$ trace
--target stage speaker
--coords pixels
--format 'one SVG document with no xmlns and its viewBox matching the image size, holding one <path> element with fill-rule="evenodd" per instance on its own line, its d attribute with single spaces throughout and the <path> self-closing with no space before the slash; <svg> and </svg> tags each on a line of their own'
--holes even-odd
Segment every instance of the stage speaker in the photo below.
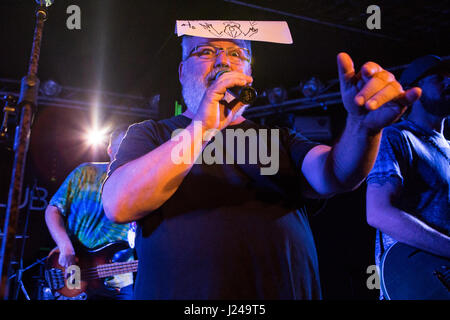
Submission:
<svg viewBox="0 0 450 320">
<path fill-rule="evenodd" d="M 294 126 L 295 130 L 299 132 L 308 138 L 312 140 L 321 141 L 328 141 L 332 139 L 331 124 L 330 117 L 326 116 L 296 116 L 294 122 Z"/>
</svg>

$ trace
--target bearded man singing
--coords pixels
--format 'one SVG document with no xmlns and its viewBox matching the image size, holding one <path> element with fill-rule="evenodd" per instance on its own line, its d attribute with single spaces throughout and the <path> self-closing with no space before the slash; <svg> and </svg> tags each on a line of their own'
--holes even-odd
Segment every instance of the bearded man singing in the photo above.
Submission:
<svg viewBox="0 0 450 320">
<path fill-rule="evenodd" d="M 374 62 L 368 62 L 357 72 L 349 55 L 342 53 L 336 56 L 343 103 L 348 113 L 345 129 L 338 142 L 332 147 L 312 142 L 292 130 L 281 128 L 278 133 L 279 163 L 277 173 L 263 176 L 260 169 L 265 164 L 234 161 L 232 164 L 196 163 L 206 146 L 227 128 L 259 133 L 261 129 L 271 129 L 246 119 L 243 114 L 246 107 L 241 101 L 226 99 L 227 89 L 253 84 L 250 41 L 189 36 L 182 40 L 183 55 L 179 68 L 179 77 L 187 110 L 184 114 L 160 121 L 150 120 L 131 126 L 121 145 L 104 187 L 103 199 L 106 213 L 113 221 L 121 223 L 137 221 L 136 249 L 139 262 L 135 290 L 135 299 L 321 299 L 321 294 L 317 254 L 305 207 L 305 199 L 309 197 L 329 197 L 337 193 L 353 190 L 363 182 L 373 165 L 378 151 L 382 128 L 391 124 L 421 95 L 419 87 L 404 91 L 393 75 Z M 172 140 L 172 134 L 176 129 L 187 138 L 184 142 L 192 160 L 174 163 L 172 157 L 173 149 L 179 147 L 180 140 Z M 223 154 L 236 154 L 226 146 L 233 145 L 223 141 Z M 200 124 L 201 130 L 194 130 L 196 124 Z M 261 143 L 261 139 L 249 139 Z"/>
</svg>

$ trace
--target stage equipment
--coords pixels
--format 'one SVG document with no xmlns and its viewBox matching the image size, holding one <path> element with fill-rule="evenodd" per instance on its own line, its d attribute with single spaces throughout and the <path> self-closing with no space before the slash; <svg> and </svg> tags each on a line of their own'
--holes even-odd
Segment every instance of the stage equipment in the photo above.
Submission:
<svg viewBox="0 0 450 320">
<path fill-rule="evenodd" d="M 12 127 L 16 126 L 17 110 L 17 97 L 10 95 L 5 95 L 3 99 L 4 101 L 3 115 L 3 119 L 0 130 L 0 144 L 4 144 L 7 149 L 12 149 L 13 140 L 13 132 Z"/>
<path fill-rule="evenodd" d="M 302 92 L 306 98 L 312 98 L 318 95 L 323 91 L 324 87 L 324 86 L 320 80 L 315 77 L 312 77 L 312 78 L 305 82 L 302 87 Z"/>
<path fill-rule="evenodd" d="M 338 91 L 334 93 L 330 93 L 317 96 L 313 99 L 308 98 L 294 99 L 287 100 L 283 102 L 275 104 L 270 104 L 259 106 L 252 106 L 244 111 L 244 116 L 247 118 L 252 119 L 269 116 L 270 115 L 281 112 L 291 112 L 310 109 L 315 108 L 320 108 L 325 109 L 333 105 L 342 105 L 341 95 Z"/>
<path fill-rule="evenodd" d="M 12 256 L 14 249 L 17 230 L 19 211 L 19 205 L 22 192 L 23 178 L 31 131 L 31 125 L 37 106 L 37 99 L 39 88 L 39 80 L 37 76 L 39 56 L 44 25 L 48 15 L 47 8 L 51 3 L 51 1 L 39 1 L 35 16 L 36 20 L 33 42 L 29 65 L 28 73 L 22 80 L 20 96 L 17 106 L 20 121 L 16 133 L 16 140 L 14 148 L 14 160 L 7 206 L 2 233 L 2 242 L 0 256 L 0 268 L 1 272 L 0 293 L 0 298 L 5 300 L 9 298 L 9 282 L 8 280 Z"/>
<path fill-rule="evenodd" d="M 48 80 L 42 84 L 42 91 L 46 96 L 51 97 L 58 96 L 60 93 L 62 89 L 60 85 L 54 81 L 52 80 Z"/>
<path fill-rule="evenodd" d="M 121 94 L 113 92 L 87 89 L 65 86 L 61 86 L 61 90 L 58 96 L 47 96 L 41 89 L 38 98 L 38 105 L 48 107 L 66 108 L 87 111 L 92 111 L 93 104 L 92 100 L 95 96 L 98 101 L 95 106 L 102 110 L 106 111 L 110 114 L 115 114 L 154 119 L 158 119 L 159 115 L 158 104 L 150 102 L 148 97 L 125 94 Z M 18 98 L 17 92 L 20 90 L 20 81 L 6 78 L 0 78 L 0 95 L 10 95 Z"/>
<path fill-rule="evenodd" d="M 13 275 L 9 279 L 10 281 L 15 279 L 15 287 L 13 293 L 13 300 L 17 300 L 19 295 L 20 289 L 27 300 L 31 300 L 29 295 L 22 280 L 24 272 L 30 269 L 36 265 L 43 262 L 44 259 L 41 259 L 32 264 L 25 268 L 23 264 L 23 259 L 25 252 L 26 240 L 29 239 L 28 230 L 29 219 L 31 211 L 32 201 L 28 201 L 28 204 L 26 213 L 24 226 L 22 231 L 20 235 L 15 235 L 16 241 L 20 240 L 21 242 L 20 252 L 17 261 L 11 262 L 17 264 L 17 269 Z M 37 185 L 37 181 L 38 180 L 34 179 L 34 183 L 30 193 L 30 199 L 34 198 L 34 193 L 38 191 Z"/>
<path fill-rule="evenodd" d="M 275 104 L 281 103 L 287 100 L 288 96 L 287 94 L 287 90 L 283 87 L 274 87 L 276 88 L 269 89 L 266 94 L 268 99 L 269 103 L 274 105 Z"/>
<path fill-rule="evenodd" d="M 301 133 L 305 136 L 312 140 L 319 141 L 330 141 L 332 138 L 331 124 L 331 120 L 329 116 L 297 116 L 294 120 L 294 126 L 295 130 Z"/>
</svg>

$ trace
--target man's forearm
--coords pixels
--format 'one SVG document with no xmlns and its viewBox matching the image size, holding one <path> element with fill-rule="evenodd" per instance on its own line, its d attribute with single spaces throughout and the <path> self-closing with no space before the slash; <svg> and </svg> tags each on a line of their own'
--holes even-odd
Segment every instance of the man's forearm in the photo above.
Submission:
<svg viewBox="0 0 450 320">
<path fill-rule="evenodd" d="M 74 249 L 71 241 L 68 235 L 65 227 L 64 220 L 57 207 L 49 205 L 45 212 L 45 220 L 50 233 L 53 239 L 61 252 L 70 253 L 74 254 Z"/>
<path fill-rule="evenodd" d="M 375 183 L 368 184 L 366 193 L 367 219 L 368 224 L 387 234 L 396 240 L 429 252 L 440 255 L 450 257 L 450 237 L 436 230 L 414 216 L 396 207 L 393 203 L 393 199 L 397 197 L 401 191 L 401 186 L 396 179 L 391 181 L 387 181 L 381 184 Z"/>
<path fill-rule="evenodd" d="M 194 163 L 206 144 L 203 140 L 203 132 L 191 124 L 177 135 L 178 139 L 172 139 L 143 156 L 128 163 L 117 169 L 106 182 L 103 189 L 103 202 L 106 214 L 108 218 L 118 223 L 124 223 L 137 220 L 158 208 L 172 196 L 192 167 Z M 181 150 L 189 150 L 188 154 L 183 154 L 181 158 L 174 159 L 174 154 Z"/>
<path fill-rule="evenodd" d="M 361 126 L 358 120 L 347 117 L 346 126 L 339 140 L 331 150 L 327 160 L 330 171 L 334 176 L 337 182 L 337 186 L 341 189 L 336 192 L 356 189 L 364 180 L 370 172 L 375 162 L 377 155 L 381 138 L 381 132 L 370 132 Z"/>
<path fill-rule="evenodd" d="M 399 209 L 392 207 L 393 208 L 383 210 L 383 212 L 378 212 L 377 217 L 373 217 L 368 214 L 368 223 L 382 232 L 401 242 L 417 248 L 431 253 L 450 258 L 450 237 L 432 228 L 425 223 L 411 215 Z"/>
</svg>

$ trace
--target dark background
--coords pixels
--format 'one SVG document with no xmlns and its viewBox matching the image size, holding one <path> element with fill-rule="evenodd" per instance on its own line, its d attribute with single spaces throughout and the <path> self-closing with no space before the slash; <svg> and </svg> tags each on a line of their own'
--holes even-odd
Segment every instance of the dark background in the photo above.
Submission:
<svg viewBox="0 0 450 320">
<path fill-rule="evenodd" d="M 404 66 L 415 58 L 430 53 L 448 57 L 449 1 L 417 1 L 395 0 L 374 1 L 324 0 L 309 1 L 279 0 L 243 1 L 246 5 L 225 1 L 177 1 L 57 0 L 50 8 L 44 31 L 38 75 L 42 83 L 50 78 L 66 88 L 81 90 L 83 94 L 66 95 L 65 99 L 77 101 L 62 107 L 46 103 L 40 103 L 33 125 L 25 185 L 30 188 L 34 183 L 48 191 L 47 201 L 72 169 L 84 161 L 108 161 L 106 151 L 87 147 L 82 136 L 95 119 L 102 125 L 128 124 L 148 118 L 132 111 L 118 114 L 107 106 L 116 105 L 144 109 L 149 106 L 136 105 L 130 95 L 148 101 L 157 94 L 161 97 L 154 118 L 163 118 L 174 114 L 175 101 L 181 101 L 177 70 L 181 54 L 179 40 L 174 33 L 175 21 L 188 19 L 271 20 L 287 20 L 294 42 L 291 46 L 258 42 L 253 43 L 254 62 L 253 75 L 258 93 L 277 86 L 288 88 L 290 98 L 302 97 L 297 88 L 313 75 L 325 83 L 332 83 L 337 78 L 336 55 L 343 50 L 351 55 L 357 68 L 370 59 L 391 70 L 398 76 Z M 365 220 L 365 184 L 357 190 L 323 202 L 311 204 L 311 224 L 315 234 L 320 263 L 324 299 L 376 299 L 379 291 L 367 289 L 367 266 L 374 264 L 373 251 L 375 230 L 369 227 Z M 32 0 L 1 0 L 0 5 L 0 79 L 19 80 L 26 74 L 35 24 L 34 15 L 35 6 Z M 45 256 L 54 245 L 47 231 L 42 210 L 30 210 L 24 258 L 24 267 Z M 345 112 L 342 105 L 335 105 L 295 113 L 295 115 L 325 116 L 331 119 L 331 137 L 321 141 L 332 144 L 344 126 Z M 6 204 L 13 155 L 5 143 L 1 147 L 0 203 Z M 81 30 L 69 30 L 66 26 L 67 6 L 77 4 L 81 10 Z M 367 30 L 367 6 L 377 4 L 381 9 L 381 30 Z M 39 274 L 39 265 L 26 271 L 24 281 L 31 296 L 36 290 L 36 278 Z M 17 88 L 12 88 L 2 80 L 1 92 L 17 92 Z M 99 98 L 99 91 L 121 94 L 115 97 Z M 21 228 L 25 228 L 26 206 L 21 212 Z M 338 92 L 338 85 L 331 85 L 328 92 Z M 88 104 L 83 108 L 74 107 L 81 100 Z M 265 122 L 275 117 L 267 116 Z"/>
</svg>

